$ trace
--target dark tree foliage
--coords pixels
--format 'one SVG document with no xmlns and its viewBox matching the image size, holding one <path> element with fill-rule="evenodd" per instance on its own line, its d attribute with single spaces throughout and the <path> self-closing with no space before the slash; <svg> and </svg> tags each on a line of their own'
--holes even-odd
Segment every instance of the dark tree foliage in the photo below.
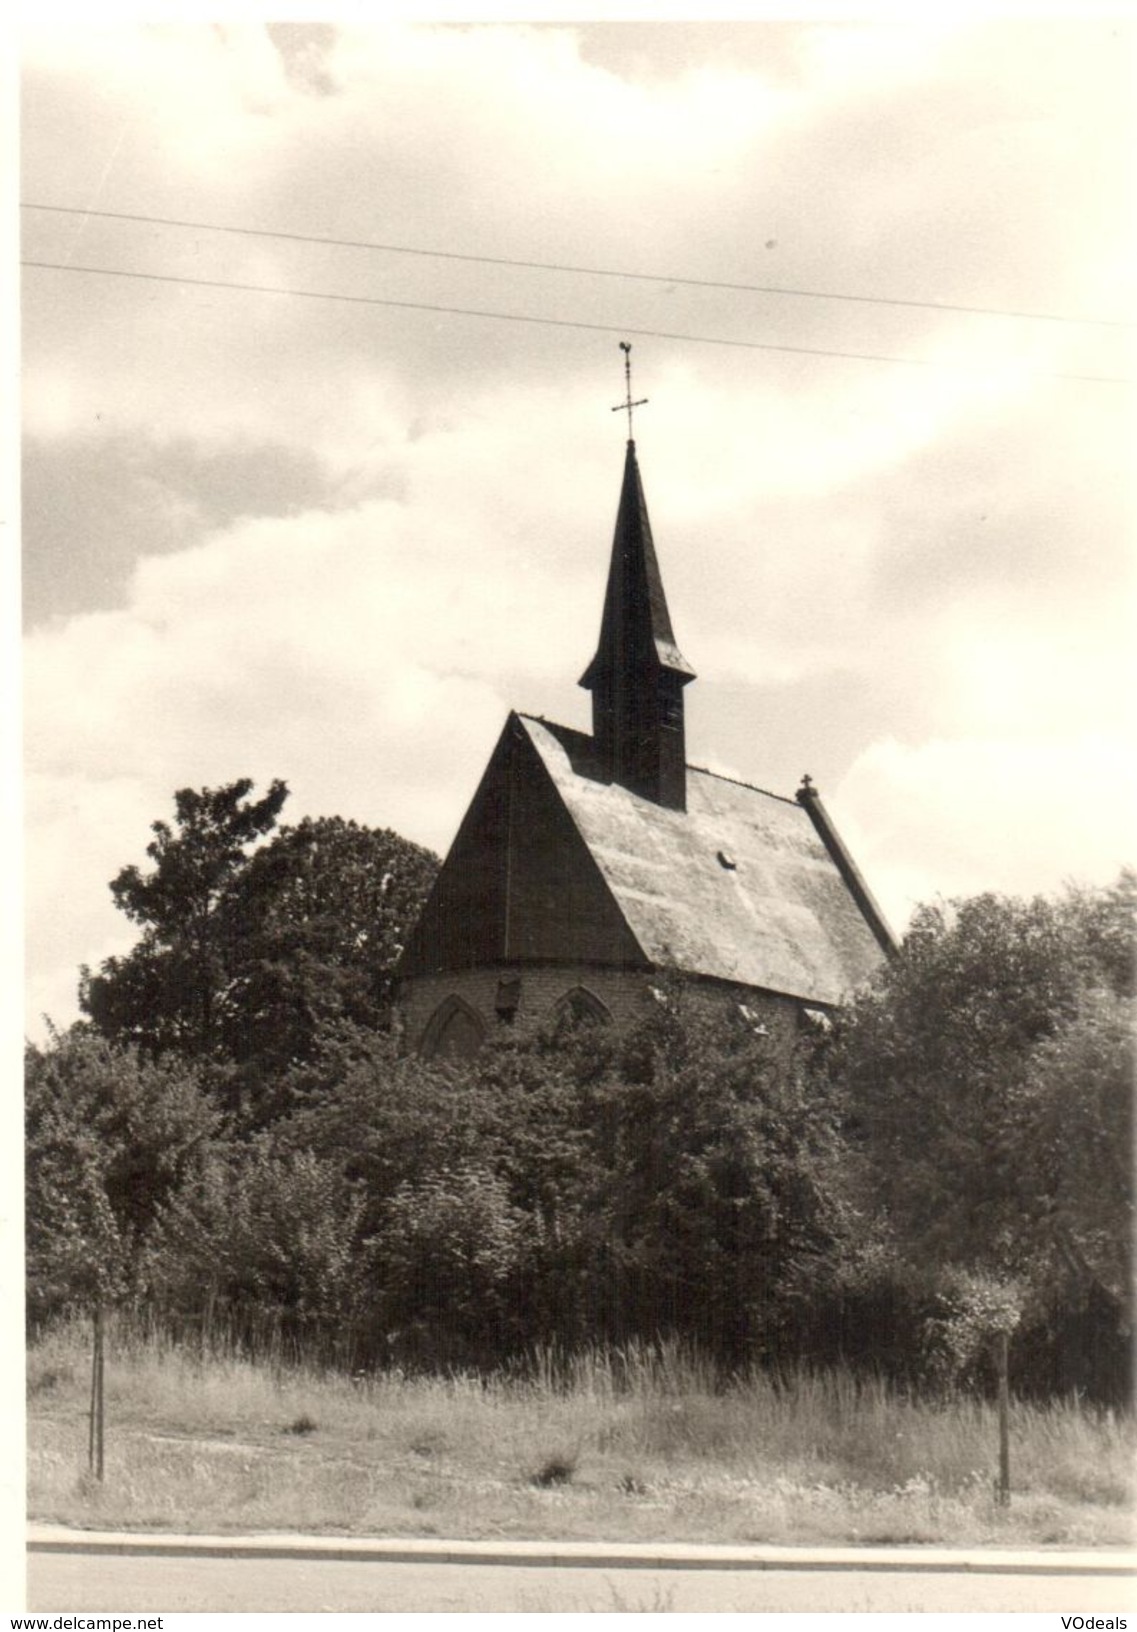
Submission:
<svg viewBox="0 0 1137 1632">
<path fill-rule="evenodd" d="M 405 1361 L 434 1364 L 492 1364 L 515 1353 L 525 1343 L 521 1301 L 528 1280 L 527 1263 L 531 1218 L 511 1201 L 505 1179 L 486 1165 L 465 1165 L 441 1169 L 398 1186 L 386 1205 L 382 1230 L 376 1242 L 376 1268 L 381 1283 L 384 1349 Z"/>
<path fill-rule="evenodd" d="M 449 1089 L 463 1100 L 472 1092 L 486 1108 L 482 1162 L 491 1166 L 506 1201 L 525 1225 L 514 1232 L 516 1255 L 508 1287 L 499 1291 L 495 1341 L 517 1354 L 536 1344 L 553 1345 L 564 1351 L 629 1335 L 638 1328 L 614 1303 L 609 1244 L 612 1199 L 619 1180 L 614 1170 L 607 1108 L 609 1083 L 618 1069 L 619 1042 L 609 1029 L 593 1022 L 562 1017 L 546 1027 L 503 1027 L 473 1063 L 455 1071 Z"/>
<path fill-rule="evenodd" d="M 282 830 L 250 859 L 224 900 L 222 914 L 232 967 L 224 1042 L 227 1055 L 248 1069 L 264 1098 L 266 1085 L 313 1052 L 316 1037 L 326 1028 L 345 1023 L 366 1028 L 385 1027 L 389 1021 L 393 967 L 438 869 L 435 855 L 389 830 L 376 831 L 338 818 L 306 819 Z"/>
<path fill-rule="evenodd" d="M 1128 1335 L 1132 1330 L 1134 921 L 1137 879 L 1030 901 L 988 896 L 920 908 L 896 958 L 842 1013 L 829 1037 L 768 1038 L 724 994 L 676 981 L 630 1033 L 583 1019 L 500 1025 L 474 1061 L 430 1064 L 404 1051 L 386 1022 L 393 960 L 434 874 L 434 858 L 395 836 L 328 819 L 274 831 L 283 785 L 257 803 L 247 782 L 178 799 L 178 830 L 157 824 L 151 875 L 125 869 L 115 895 L 144 932 L 137 951 L 85 979 L 88 1012 L 125 1047 L 84 1026 L 29 1056 L 28 1232 L 33 1307 L 43 1313 L 111 1296 L 147 1297 L 174 1328 L 195 1330 L 222 1311 L 230 1335 L 294 1339 L 308 1353 L 342 1363 L 488 1367 L 519 1361 L 538 1344 L 557 1350 L 680 1337 L 728 1367 L 845 1362 L 886 1371 L 918 1386 L 989 1380 L 991 1332 L 1010 1329 L 1014 1386 L 1046 1393 L 1079 1387 L 1103 1402 L 1129 1398 Z M 223 1088 L 236 1110 L 221 1129 L 213 1109 Z"/>
<path fill-rule="evenodd" d="M 273 829 L 289 790 L 278 780 L 261 800 L 251 801 L 252 781 L 242 779 L 221 789 L 179 790 L 175 795 L 175 827 L 160 820 L 151 825 L 155 837 L 146 849 L 154 867 L 145 874 L 135 865 L 124 867 L 109 886 L 116 904 L 144 932 L 136 948 L 124 957 L 106 959 L 97 975 L 83 968 L 79 1003 L 99 1031 L 116 1041 L 134 1043 L 155 1056 L 169 1050 L 197 1060 L 219 1056 L 233 952 L 226 933 L 226 906 L 231 890 L 248 864 L 248 847 Z"/>
<path fill-rule="evenodd" d="M 502 1240 L 493 1241 L 495 1209 L 503 1191 L 493 1165 L 509 1140 L 508 1122 L 491 1092 L 458 1091 L 453 1074 L 400 1052 L 391 1036 L 344 1022 L 322 1031 L 310 1058 L 287 1071 L 278 1094 L 283 1113 L 251 1139 L 215 1144 L 160 1216 L 149 1263 L 165 1321 L 181 1330 L 213 1329 L 249 1346 L 281 1337 L 295 1339 L 309 1355 L 353 1364 L 395 1358 L 405 1362 L 492 1363 L 511 1349 L 505 1333 L 521 1331 L 522 1309 L 502 1280 Z"/>
<path fill-rule="evenodd" d="M 289 1338 L 299 1353 L 350 1354 L 352 1326 L 372 1294 L 369 1251 L 359 1229 L 365 1201 L 359 1186 L 346 1181 L 341 1166 L 309 1151 L 282 1151 L 266 1133 L 239 1145 L 215 1143 L 160 1209 L 148 1240 L 146 1269 L 153 1300 L 173 1326 L 188 1311 L 197 1315 L 200 1327 L 248 1345 Z"/>
<path fill-rule="evenodd" d="M 833 1109 L 738 1013 L 737 1005 L 677 993 L 673 1004 L 625 1039 L 587 1021 L 528 1032 L 504 1027 L 473 1063 L 443 1067 L 401 1057 L 388 1040 L 341 1032 L 299 1076 L 296 1111 L 273 1130 L 280 1144 L 341 1162 L 344 1176 L 363 1185 L 368 1200 L 362 1225 L 376 1256 L 375 1351 L 422 1364 L 491 1363 L 545 1342 L 567 1349 L 590 1343 L 682 1335 L 732 1364 L 787 1353 L 849 1244 L 851 1217 L 841 1201 Z"/>
<path fill-rule="evenodd" d="M 343 1024 L 323 1032 L 312 1058 L 290 1071 L 284 1086 L 293 1111 L 273 1126 L 274 1143 L 281 1151 L 307 1151 L 339 1163 L 347 1180 L 359 1184 L 366 1199 L 360 1230 L 369 1236 L 379 1231 L 387 1204 L 400 1185 L 417 1185 L 440 1171 L 474 1167 L 496 1157 L 509 1137 L 499 1102 L 476 1077 L 458 1083 L 453 1072 L 403 1052 L 391 1035 Z"/>
<path fill-rule="evenodd" d="M 217 1124 L 217 1116 L 185 1063 L 171 1059 L 156 1062 L 78 1027 L 41 1048 L 28 1048 L 25 1063 L 25 1214 L 28 1308 L 34 1322 L 76 1307 L 89 1307 L 138 1291 L 145 1250 L 161 1210 L 176 1193 Z"/>
<path fill-rule="evenodd" d="M 1078 1281 L 1121 1303 L 1131 1282 L 1134 1211 L 1134 1157 L 1133 1048 L 1137 1010 L 1132 999 L 1101 991 L 1087 994 L 1074 1019 L 1031 1053 L 1023 1086 L 1029 1117 L 1031 1183 L 1038 1196 L 1038 1237 L 1043 1244 L 1052 1242 L 1065 1269 Z"/>
<path fill-rule="evenodd" d="M 827 1295 L 854 1240 L 854 1220 L 846 1204 L 834 1109 L 826 1094 L 810 1083 L 804 1058 L 788 1059 L 776 1040 L 755 1033 L 734 1004 L 680 988 L 653 1019 L 629 1036 L 606 1087 L 601 1119 L 607 1159 L 605 1254 L 618 1304 L 631 1310 L 640 1335 L 678 1332 L 729 1364 L 783 1359 L 799 1349 L 815 1308 Z"/>
<path fill-rule="evenodd" d="M 896 959 L 839 1019 L 827 1066 L 846 1103 L 851 1173 L 861 1173 L 865 1208 L 875 1207 L 897 1263 L 922 1274 L 927 1288 L 939 1273 L 947 1302 L 965 1324 L 972 1316 L 960 1300 L 961 1274 L 994 1298 L 998 1287 L 1017 1296 L 1022 1325 L 1015 1341 L 1026 1369 L 1040 1375 L 1058 1363 L 1043 1353 L 1054 1332 L 1056 1307 L 1113 1311 L 1099 1323 L 1099 1343 L 1112 1349 L 1115 1378 L 1124 1372 L 1123 1348 L 1132 1324 L 1132 1071 L 1134 874 L 1124 873 L 1114 887 L 1023 901 L 991 895 L 919 908 Z"/>
<path fill-rule="evenodd" d="M 503 1030 L 476 1062 L 463 1066 L 427 1063 L 400 1050 L 393 1038 L 358 1028 L 340 1027 L 326 1032 L 314 1057 L 291 1072 L 286 1083 L 296 1109 L 273 1127 L 278 1146 L 338 1161 L 346 1178 L 361 1185 L 366 1201 L 360 1232 L 375 1248 L 372 1352 L 408 1363 L 487 1364 L 554 1335 L 589 1341 L 591 1330 L 574 1320 L 584 1263 L 579 1246 L 594 1184 L 587 1092 L 580 1063 L 590 1044 L 561 1028 L 556 1035 Z M 461 1264 L 468 1267 L 468 1280 L 459 1287 Z"/>
<path fill-rule="evenodd" d="M 323 1028 L 342 1021 L 378 1028 L 388 1021 L 392 967 L 438 867 L 433 854 L 387 830 L 374 830 L 336 818 L 307 820 L 273 832 L 288 791 L 279 781 L 258 801 L 247 778 L 218 790 L 182 790 L 175 796 L 176 824 L 156 823 L 148 853 L 155 865 L 149 873 L 126 867 L 110 885 L 117 903 L 144 933 L 130 954 L 106 960 L 97 974 L 84 969 L 79 1000 L 96 1029 L 113 1040 L 134 1043 L 155 1057 L 170 1051 L 208 1068 L 210 1085 L 248 1128 L 264 1123 L 282 1110 L 278 1088 L 289 1067 L 309 1057 Z"/>
</svg>

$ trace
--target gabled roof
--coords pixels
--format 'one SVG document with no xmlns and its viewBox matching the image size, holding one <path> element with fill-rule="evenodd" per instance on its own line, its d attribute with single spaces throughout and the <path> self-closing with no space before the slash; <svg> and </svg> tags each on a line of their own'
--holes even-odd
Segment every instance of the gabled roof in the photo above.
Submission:
<svg viewBox="0 0 1137 1632">
<path fill-rule="evenodd" d="M 889 932 L 870 901 L 860 906 L 807 809 L 800 803 L 688 766 L 686 812 L 667 808 L 598 777 L 593 739 L 586 734 L 522 715 L 518 723 L 533 746 L 648 964 L 780 992 L 819 1004 L 836 1004 L 880 966 Z"/>
<path fill-rule="evenodd" d="M 649 966 L 532 740 L 525 721 L 510 714 L 428 898 L 408 938 L 396 970 L 404 978 L 497 964 L 574 963 L 624 968 Z"/>
</svg>

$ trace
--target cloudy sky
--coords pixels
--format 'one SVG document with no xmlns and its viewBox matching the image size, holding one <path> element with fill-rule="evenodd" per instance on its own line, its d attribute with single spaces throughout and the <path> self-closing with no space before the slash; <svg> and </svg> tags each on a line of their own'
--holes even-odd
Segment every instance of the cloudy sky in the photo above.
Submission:
<svg viewBox="0 0 1137 1632">
<path fill-rule="evenodd" d="M 1110 878 L 1133 853 L 1132 401 L 1127 299 L 1133 271 L 1134 34 L 1122 20 L 944 25 L 753 23 L 45 27 L 23 39 L 22 201 L 24 437 L 24 559 L 29 1033 L 74 1018 L 77 969 L 132 944 L 106 882 L 143 848 L 178 787 L 286 778 L 289 818 L 334 813 L 446 848 L 510 706 L 586 726 L 589 699 L 575 684 L 594 648 L 623 454 L 621 337 L 634 342 L 637 445 L 676 634 L 699 679 L 687 692 L 690 759 L 787 794 L 808 769 L 897 926 L 918 900 L 991 888 L 1021 893 Z"/>
</svg>

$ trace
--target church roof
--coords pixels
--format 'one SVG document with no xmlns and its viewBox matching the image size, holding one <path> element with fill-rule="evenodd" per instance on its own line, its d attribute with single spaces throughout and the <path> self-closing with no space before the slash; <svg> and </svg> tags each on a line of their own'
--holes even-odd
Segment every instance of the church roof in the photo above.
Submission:
<svg viewBox="0 0 1137 1632">
<path fill-rule="evenodd" d="M 667 808 L 598 777 L 592 736 L 525 715 L 517 718 L 552 781 L 646 960 L 653 965 L 771 990 L 821 1004 L 836 1004 L 878 968 L 889 933 L 869 896 L 867 907 L 841 869 L 845 854 L 834 834 L 827 846 L 809 812 L 801 803 L 688 766 L 686 811 Z"/>
</svg>

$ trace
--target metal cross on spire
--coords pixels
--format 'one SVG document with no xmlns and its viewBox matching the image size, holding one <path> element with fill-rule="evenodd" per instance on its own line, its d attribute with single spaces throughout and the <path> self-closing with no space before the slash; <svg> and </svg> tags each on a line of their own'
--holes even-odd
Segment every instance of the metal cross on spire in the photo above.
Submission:
<svg viewBox="0 0 1137 1632">
<path fill-rule="evenodd" d="M 633 440 L 633 409 L 637 406 L 645 405 L 649 399 L 640 399 L 633 401 L 631 397 L 631 379 L 630 362 L 631 342 L 620 342 L 619 346 L 624 353 L 624 365 L 626 388 L 626 397 L 624 402 L 613 406 L 611 412 L 626 411 L 628 418 L 628 440 L 630 444 Z"/>
</svg>

